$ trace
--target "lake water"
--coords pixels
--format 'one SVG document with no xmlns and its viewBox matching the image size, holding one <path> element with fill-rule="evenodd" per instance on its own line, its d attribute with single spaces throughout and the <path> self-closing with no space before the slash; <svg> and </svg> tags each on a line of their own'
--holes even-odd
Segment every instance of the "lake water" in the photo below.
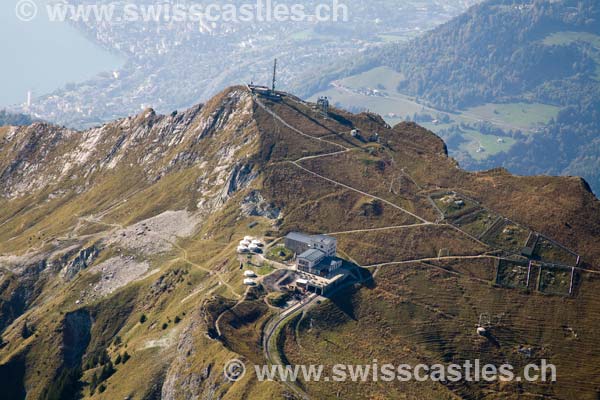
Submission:
<svg viewBox="0 0 600 400">
<path fill-rule="evenodd" d="M 65 23 L 50 22 L 45 15 L 43 0 L 37 0 L 39 11 L 37 18 L 31 22 L 23 22 L 17 19 L 15 12 L 16 0 L 0 0 L 0 7 L 0 64 L 0 109 L 9 105 L 25 103 L 28 89 L 33 92 L 33 97 L 49 93 L 71 82 L 80 82 L 93 77 L 100 72 L 118 69 L 124 63 L 123 59 L 97 46 L 72 27 Z"/>
</svg>

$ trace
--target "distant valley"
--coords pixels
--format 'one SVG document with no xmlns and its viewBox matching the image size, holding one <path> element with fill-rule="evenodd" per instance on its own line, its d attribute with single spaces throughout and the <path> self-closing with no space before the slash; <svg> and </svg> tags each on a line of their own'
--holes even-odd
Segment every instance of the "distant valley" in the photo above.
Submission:
<svg viewBox="0 0 600 400">
<path fill-rule="evenodd" d="M 408 40 L 458 15 L 480 0 L 411 0 L 399 2 L 380 0 L 367 3 L 352 0 L 343 2 L 348 7 L 350 20 L 346 22 L 274 22 L 220 24 L 210 32 L 202 32 L 198 23 L 142 22 L 127 24 L 73 21 L 72 25 L 87 38 L 102 48 L 119 55 L 127 61 L 121 68 L 112 68 L 82 82 L 76 82 L 47 94 L 36 92 L 31 107 L 27 110 L 22 107 L 10 108 L 16 112 L 27 111 L 39 118 L 74 127 L 88 127 L 138 112 L 150 105 L 164 114 L 188 107 L 198 102 L 207 100 L 225 87 L 242 82 L 269 82 L 273 58 L 280 58 L 280 72 L 279 87 L 293 89 L 339 58 L 357 54 L 372 46 Z M 233 4 L 246 4 L 246 0 L 239 0 Z M 152 5 L 151 0 L 139 4 Z M 110 4 L 103 0 L 95 4 Z M 279 3 L 294 4 L 290 0 Z M 86 4 L 83 0 L 73 4 Z M 307 2 L 311 7 L 316 2 Z M 23 90 L 23 103 L 26 94 Z"/>
<path fill-rule="evenodd" d="M 354 63 L 353 69 L 331 68 L 329 86 L 309 86 L 318 91 L 310 97 L 329 96 L 335 104 L 357 111 L 362 107 L 383 114 L 391 125 L 401 120 L 414 120 L 433 130 L 447 141 L 451 154 L 467 169 L 478 170 L 502 166 L 521 174 L 560 174 L 584 176 L 596 192 L 600 189 L 598 154 L 598 117 L 600 85 L 600 32 L 598 28 L 598 4 L 590 1 L 536 2 L 492 1 L 475 7 L 465 14 L 408 44 L 401 44 L 378 50 Z"/>
</svg>

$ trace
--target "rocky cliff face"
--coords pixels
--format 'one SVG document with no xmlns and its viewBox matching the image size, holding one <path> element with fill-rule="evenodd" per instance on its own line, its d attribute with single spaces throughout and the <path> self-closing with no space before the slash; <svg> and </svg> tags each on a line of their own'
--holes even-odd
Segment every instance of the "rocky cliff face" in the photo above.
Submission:
<svg viewBox="0 0 600 400">
<path fill-rule="evenodd" d="M 66 368 L 78 368 L 81 364 L 82 358 L 91 339 L 91 333 L 92 319 L 88 311 L 84 310 L 76 310 L 65 315 L 63 333 L 63 353 L 64 363 Z"/>
<path fill-rule="evenodd" d="M 79 132 L 40 123 L 18 128 L 8 128 L 0 138 L 0 179 L 3 195 L 9 199 L 27 195 L 45 188 L 61 185 L 62 192 L 71 189 L 80 193 L 88 189 L 97 179 L 122 167 L 136 166 L 144 172 L 148 183 L 155 182 L 168 173 L 207 161 L 212 152 L 220 152 L 223 156 L 221 169 L 242 143 L 236 143 L 232 140 L 229 147 L 208 149 L 203 138 L 241 134 L 250 122 L 251 104 L 249 94 L 238 88 L 228 91 L 207 105 L 194 107 L 184 112 L 166 116 L 159 116 L 150 108 L 136 116 L 124 119 L 90 130 Z"/>
<path fill-rule="evenodd" d="M 200 366 L 194 364 L 194 360 L 198 357 L 198 353 L 203 347 L 202 340 L 196 337 L 197 332 L 205 331 L 206 328 L 201 321 L 199 313 L 195 313 L 189 325 L 184 329 L 179 338 L 176 348 L 176 355 L 167 373 L 162 388 L 162 399 L 167 400 L 185 399 L 196 400 L 213 398 L 211 394 L 214 394 L 217 388 L 223 383 L 219 371 L 215 371 L 212 363 Z"/>
</svg>

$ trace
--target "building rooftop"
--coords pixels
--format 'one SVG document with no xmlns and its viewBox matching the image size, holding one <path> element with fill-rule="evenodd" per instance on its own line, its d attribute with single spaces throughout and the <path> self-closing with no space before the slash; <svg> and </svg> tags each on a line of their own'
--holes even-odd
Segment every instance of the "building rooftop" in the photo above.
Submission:
<svg viewBox="0 0 600 400">
<path fill-rule="evenodd" d="M 341 272 L 330 278 L 326 278 L 313 275 L 304 274 L 303 277 L 296 279 L 296 283 L 302 284 L 306 284 L 310 283 L 312 285 L 317 286 L 322 288 L 349 276 L 346 272 Z"/>
<path fill-rule="evenodd" d="M 286 238 L 302 242 L 308 242 L 311 240 L 311 236 L 303 233 L 297 232 L 291 232 L 286 235 Z"/>
<path fill-rule="evenodd" d="M 335 238 L 327 235 L 320 234 L 318 235 L 314 235 L 312 236 L 313 240 L 315 240 L 324 243 L 331 244 L 329 243 L 333 243 L 337 240 Z"/>
<path fill-rule="evenodd" d="M 309 235 L 304 233 L 298 232 L 289 232 L 286 238 L 298 241 L 305 242 L 312 242 L 316 241 L 324 243 L 328 243 L 328 244 L 336 242 L 335 238 L 330 236 L 321 234 L 313 235 Z"/>
<path fill-rule="evenodd" d="M 305 259 L 311 262 L 316 262 L 324 258 L 325 254 L 325 253 L 317 249 L 309 249 L 304 252 L 298 256 L 299 260 L 300 258 Z"/>
</svg>

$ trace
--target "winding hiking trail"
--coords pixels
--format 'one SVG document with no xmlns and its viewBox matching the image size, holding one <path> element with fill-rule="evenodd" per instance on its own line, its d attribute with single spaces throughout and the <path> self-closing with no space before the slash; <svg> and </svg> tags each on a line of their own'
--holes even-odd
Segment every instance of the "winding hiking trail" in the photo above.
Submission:
<svg viewBox="0 0 600 400">
<path fill-rule="evenodd" d="M 500 259 L 500 257 L 484 254 L 479 255 L 467 256 L 452 256 L 430 257 L 424 258 L 399 261 L 380 263 L 360 266 L 363 268 L 377 268 L 386 266 L 407 264 L 411 264 L 421 262 L 435 261 L 450 260 L 462 260 L 485 259 Z"/>
<path fill-rule="evenodd" d="M 380 197 L 363 191 L 340 182 L 334 180 L 319 174 L 304 167 L 300 165 L 295 161 L 290 161 L 290 163 L 310 174 L 314 176 L 318 177 L 329 182 L 355 192 L 382 202 L 407 214 L 420 221 L 423 223 L 432 223 L 423 218 L 399 206 L 394 203 Z"/>
<path fill-rule="evenodd" d="M 254 94 L 253 99 L 258 106 L 269 114 L 276 120 L 296 133 L 306 138 L 342 148 L 342 150 L 329 153 L 315 155 L 303 157 L 294 161 L 286 161 L 296 167 L 314 176 L 341 187 L 382 202 L 418 220 L 423 225 L 445 225 L 485 247 L 490 247 L 477 238 L 457 227 L 451 224 L 441 224 L 441 219 L 434 222 L 429 221 L 410 211 L 390 201 L 376 195 L 372 194 L 322 175 L 301 165 L 300 162 L 306 160 L 334 156 L 356 150 L 358 148 L 350 148 L 334 142 L 310 135 L 293 126 L 287 122 L 274 111 L 270 109 Z M 401 172 L 418 187 L 423 188 L 402 168 Z M 435 209 L 442 214 L 443 220 L 443 214 L 436 205 L 432 202 Z"/>
<path fill-rule="evenodd" d="M 338 147 L 344 149 L 339 151 L 328 153 L 304 157 L 294 161 L 287 161 L 290 163 L 300 169 L 314 176 L 363 195 L 382 202 L 409 215 L 423 223 L 433 223 L 405 209 L 390 201 L 380 197 L 335 180 L 324 176 L 313 171 L 299 164 L 303 160 L 319 158 L 337 155 L 356 150 L 328 140 L 307 134 L 296 128 L 287 122 L 275 112 L 267 107 L 257 96 L 253 96 L 255 103 L 282 124 L 290 129 L 294 132 L 302 136 L 312 140 L 317 141 Z"/>
</svg>

